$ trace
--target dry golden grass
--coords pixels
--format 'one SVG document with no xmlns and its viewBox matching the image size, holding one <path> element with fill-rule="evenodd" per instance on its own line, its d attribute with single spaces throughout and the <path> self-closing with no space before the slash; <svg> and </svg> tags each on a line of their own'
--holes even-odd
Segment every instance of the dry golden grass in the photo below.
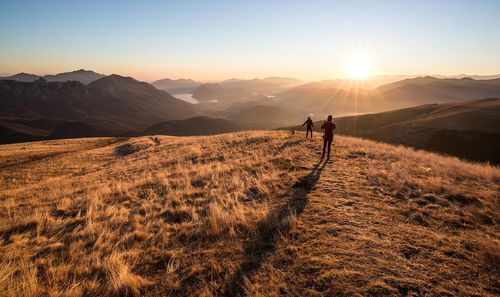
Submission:
<svg viewBox="0 0 500 297">
<path fill-rule="evenodd" d="M 159 137 L 159 143 L 147 137 L 126 139 L 104 138 L 51 141 L 0 146 L 0 296 L 198 296 L 237 295 L 264 296 L 392 296 L 446 295 L 451 296 L 494 296 L 500 294 L 498 223 L 500 169 L 485 165 L 468 163 L 452 158 L 353 138 L 339 137 L 335 140 L 332 159 L 318 164 L 321 140 L 308 141 L 279 132 L 249 132 L 206 137 Z"/>
</svg>

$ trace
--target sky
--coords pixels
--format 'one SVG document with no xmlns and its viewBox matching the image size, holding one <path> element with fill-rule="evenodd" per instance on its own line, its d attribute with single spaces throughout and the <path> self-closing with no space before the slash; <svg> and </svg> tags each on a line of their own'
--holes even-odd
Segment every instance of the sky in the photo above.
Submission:
<svg viewBox="0 0 500 297">
<path fill-rule="evenodd" d="M 285 76 L 308 80 L 344 78 L 352 72 L 352 67 L 361 67 L 363 71 L 378 75 L 469 74 L 500 74 L 500 0 L 474 0 L 390 1 L 324 1 L 314 0 L 302 1 L 244 0 L 220 1 L 137 1 L 70 1 L 22 1 L 0 0 L 0 75 L 8 75 L 20 72 L 39 74 L 51 74 L 84 68 L 107 74 L 129 75 L 141 80 L 152 81 L 163 78 L 190 78 L 203 81 L 212 81 L 230 78 L 250 78 L 274 76 Z"/>
</svg>

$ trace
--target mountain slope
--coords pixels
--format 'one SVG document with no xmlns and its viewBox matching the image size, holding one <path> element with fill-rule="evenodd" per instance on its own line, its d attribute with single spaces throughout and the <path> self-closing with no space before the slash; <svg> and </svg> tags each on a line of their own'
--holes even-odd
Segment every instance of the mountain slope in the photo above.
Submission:
<svg viewBox="0 0 500 297">
<path fill-rule="evenodd" d="M 182 120 L 167 121 L 156 124 L 147 129 L 140 134 L 145 135 L 164 135 L 181 136 L 204 135 L 208 135 L 217 134 L 240 131 L 243 128 L 235 122 L 226 119 L 218 118 L 212 118 L 199 116 Z"/>
<path fill-rule="evenodd" d="M 498 296 L 497 274 L 500 257 L 498 239 L 500 170 L 491 166 L 467 163 L 454 158 L 346 137 L 336 137 L 333 149 L 333 159 L 319 162 L 321 138 L 308 141 L 279 132 L 251 132 L 206 137 L 110 138 L 76 139 L 0 146 L 0 256 L 1 270 L 0 290 L 10 296 L 64 295 L 79 296 L 105 295 L 110 296 L 236 296 L 240 295 L 261 296 Z"/>
<path fill-rule="evenodd" d="M 92 89 L 97 89 L 105 91 L 113 96 L 125 101 L 132 106 L 145 115 L 145 125 L 167 119 L 180 119 L 185 118 L 194 114 L 194 110 L 192 105 L 174 97 L 168 93 L 157 89 L 151 85 L 144 82 L 140 82 L 130 77 L 124 77 L 117 75 L 111 75 L 91 83 L 88 87 Z"/>
<path fill-rule="evenodd" d="M 305 116 L 303 112 L 291 109 L 292 108 L 284 108 L 270 105 L 258 104 L 247 108 L 243 108 L 236 112 L 229 114 L 227 118 L 242 124 L 251 129 L 270 129 L 279 127 L 285 125 L 302 124 L 301 121 L 303 121 Z"/>
<path fill-rule="evenodd" d="M 0 119 L 0 144 L 4 144 L 20 142 L 33 141 L 48 139 L 52 132 L 62 125 L 72 121 L 61 119 L 48 119 L 44 118 L 34 119 L 24 119 L 8 117 L 4 119 Z"/>
<path fill-rule="evenodd" d="M 53 130 L 48 137 L 50 139 L 60 139 L 75 138 L 94 137 L 114 135 L 112 131 L 108 131 L 101 128 L 97 128 L 90 125 L 86 123 L 80 122 L 68 122 L 60 125 Z"/>
<path fill-rule="evenodd" d="M 44 139 L 50 134 L 50 130 L 46 130 L 32 127 L 19 123 L 14 122 L 6 120 L 0 120 L 0 144 L 6 144 L 16 142 L 34 141 Z"/>
<path fill-rule="evenodd" d="M 33 74 L 31 74 L 22 72 L 11 76 L 4 77 L 0 77 L 0 80 L 14 80 L 22 82 L 31 82 L 40 78 L 40 76 Z"/>
<path fill-rule="evenodd" d="M 454 103 L 428 105 L 381 113 L 339 118 L 335 119 L 338 133 L 359 136 L 396 144 L 402 144 L 449 154 L 469 159 L 483 161 L 489 161 L 495 164 L 500 164 L 500 99 L 489 99 L 473 100 Z"/>
</svg>

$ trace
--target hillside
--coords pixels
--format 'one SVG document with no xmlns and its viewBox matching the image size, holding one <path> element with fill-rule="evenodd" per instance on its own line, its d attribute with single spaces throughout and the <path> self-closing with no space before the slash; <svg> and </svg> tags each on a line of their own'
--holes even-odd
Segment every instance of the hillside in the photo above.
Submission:
<svg viewBox="0 0 500 297">
<path fill-rule="evenodd" d="M 228 114 L 227 117 L 232 120 L 237 122 L 251 129 L 266 129 L 275 128 L 285 124 L 292 125 L 302 123 L 305 115 L 303 112 L 289 108 L 283 108 L 276 106 L 261 104 L 255 104 L 247 108 L 243 107 L 239 110 Z"/>
<path fill-rule="evenodd" d="M 137 109 L 145 120 L 142 125 L 148 125 L 166 119 L 182 119 L 191 116 L 195 113 L 192 105 L 176 98 L 164 91 L 158 90 L 153 86 L 147 83 L 138 81 L 131 77 L 124 77 L 119 75 L 113 74 L 89 84 L 89 88 L 102 90 L 114 96 L 123 100 L 129 105 Z"/>
<path fill-rule="evenodd" d="M 180 120 L 167 121 L 156 124 L 147 129 L 140 134 L 145 135 L 160 135 L 183 136 L 208 135 L 218 134 L 239 131 L 243 129 L 236 122 L 221 118 L 212 118 L 199 116 L 196 117 Z"/>
<path fill-rule="evenodd" d="M 4 120 L 0 120 L 0 144 L 3 144 L 19 142 L 32 141 L 44 139 L 46 137 L 50 134 L 50 131 L 44 130 L 45 129 L 34 128 L 27 125 L 17 123 Z"/>
<path fill-rule="evenodd" d="M 434 104 L 380 113 L 338 118 L 335 121 L 337 125 L 337 133 L 357 136 L 397 144 L 401 144 L 457 156 L 468 159 L 482 161 L 489 161 L 495 164 L 500 164 L 500 99 L 490 98 L 492 99 L 471 100 L 456 103 Z M 316 128 L 320 128 L 320 122 L 317 122 Z"/>
<path fill-rule="evenodd" d="M 103 130 L 95 127 L 86 123 L 78 122 L 66 122 L 57 127 L 52 131 L 48 137 L 50 139 L 64 139 L 71 138 L 94 137 L 114 135 L 112 131 Z"/>
<path fill-rule="evenodd" d="M 4 296 L 234 296 L 498 296 L 500 292 L 498 284 L 500 257 L 498 238 L 500 169 L 484 165 L 467 163 L 454 158 L 346 137 L 337 137 L 333 149 L 333 158 L 319 163 L 321 139 L 317 137 L 312 141 L 280 132 L 252 132 L 205 137 L 187 137 L 91 138 L 5 145 L 0 147 L 0 290 Z"/>
<path fill-rule="evenodd" d="M 22 82 L 31 82 L 40 78 L 40 76 L 33 74 L 21 72 L 14 75 L 4 77 L 0 77 L 0 80 L 14 80 Z"/>
</svg>

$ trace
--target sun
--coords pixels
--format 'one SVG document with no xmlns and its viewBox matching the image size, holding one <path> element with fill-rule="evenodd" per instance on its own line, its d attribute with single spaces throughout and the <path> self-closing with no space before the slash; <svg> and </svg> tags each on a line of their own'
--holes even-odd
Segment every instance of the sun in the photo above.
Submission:
<svg viewBox="0 0 500 297">
<path fill-rule="evenodd" d="M 347 59 L 345 63 L 345 70 L 346 74 L 349 79 L 358 80 L 363 80 L 368 78 L 372 73 L 372 61 L 368 57 L 364 56 L 354 56 Z"/>
</svg>

